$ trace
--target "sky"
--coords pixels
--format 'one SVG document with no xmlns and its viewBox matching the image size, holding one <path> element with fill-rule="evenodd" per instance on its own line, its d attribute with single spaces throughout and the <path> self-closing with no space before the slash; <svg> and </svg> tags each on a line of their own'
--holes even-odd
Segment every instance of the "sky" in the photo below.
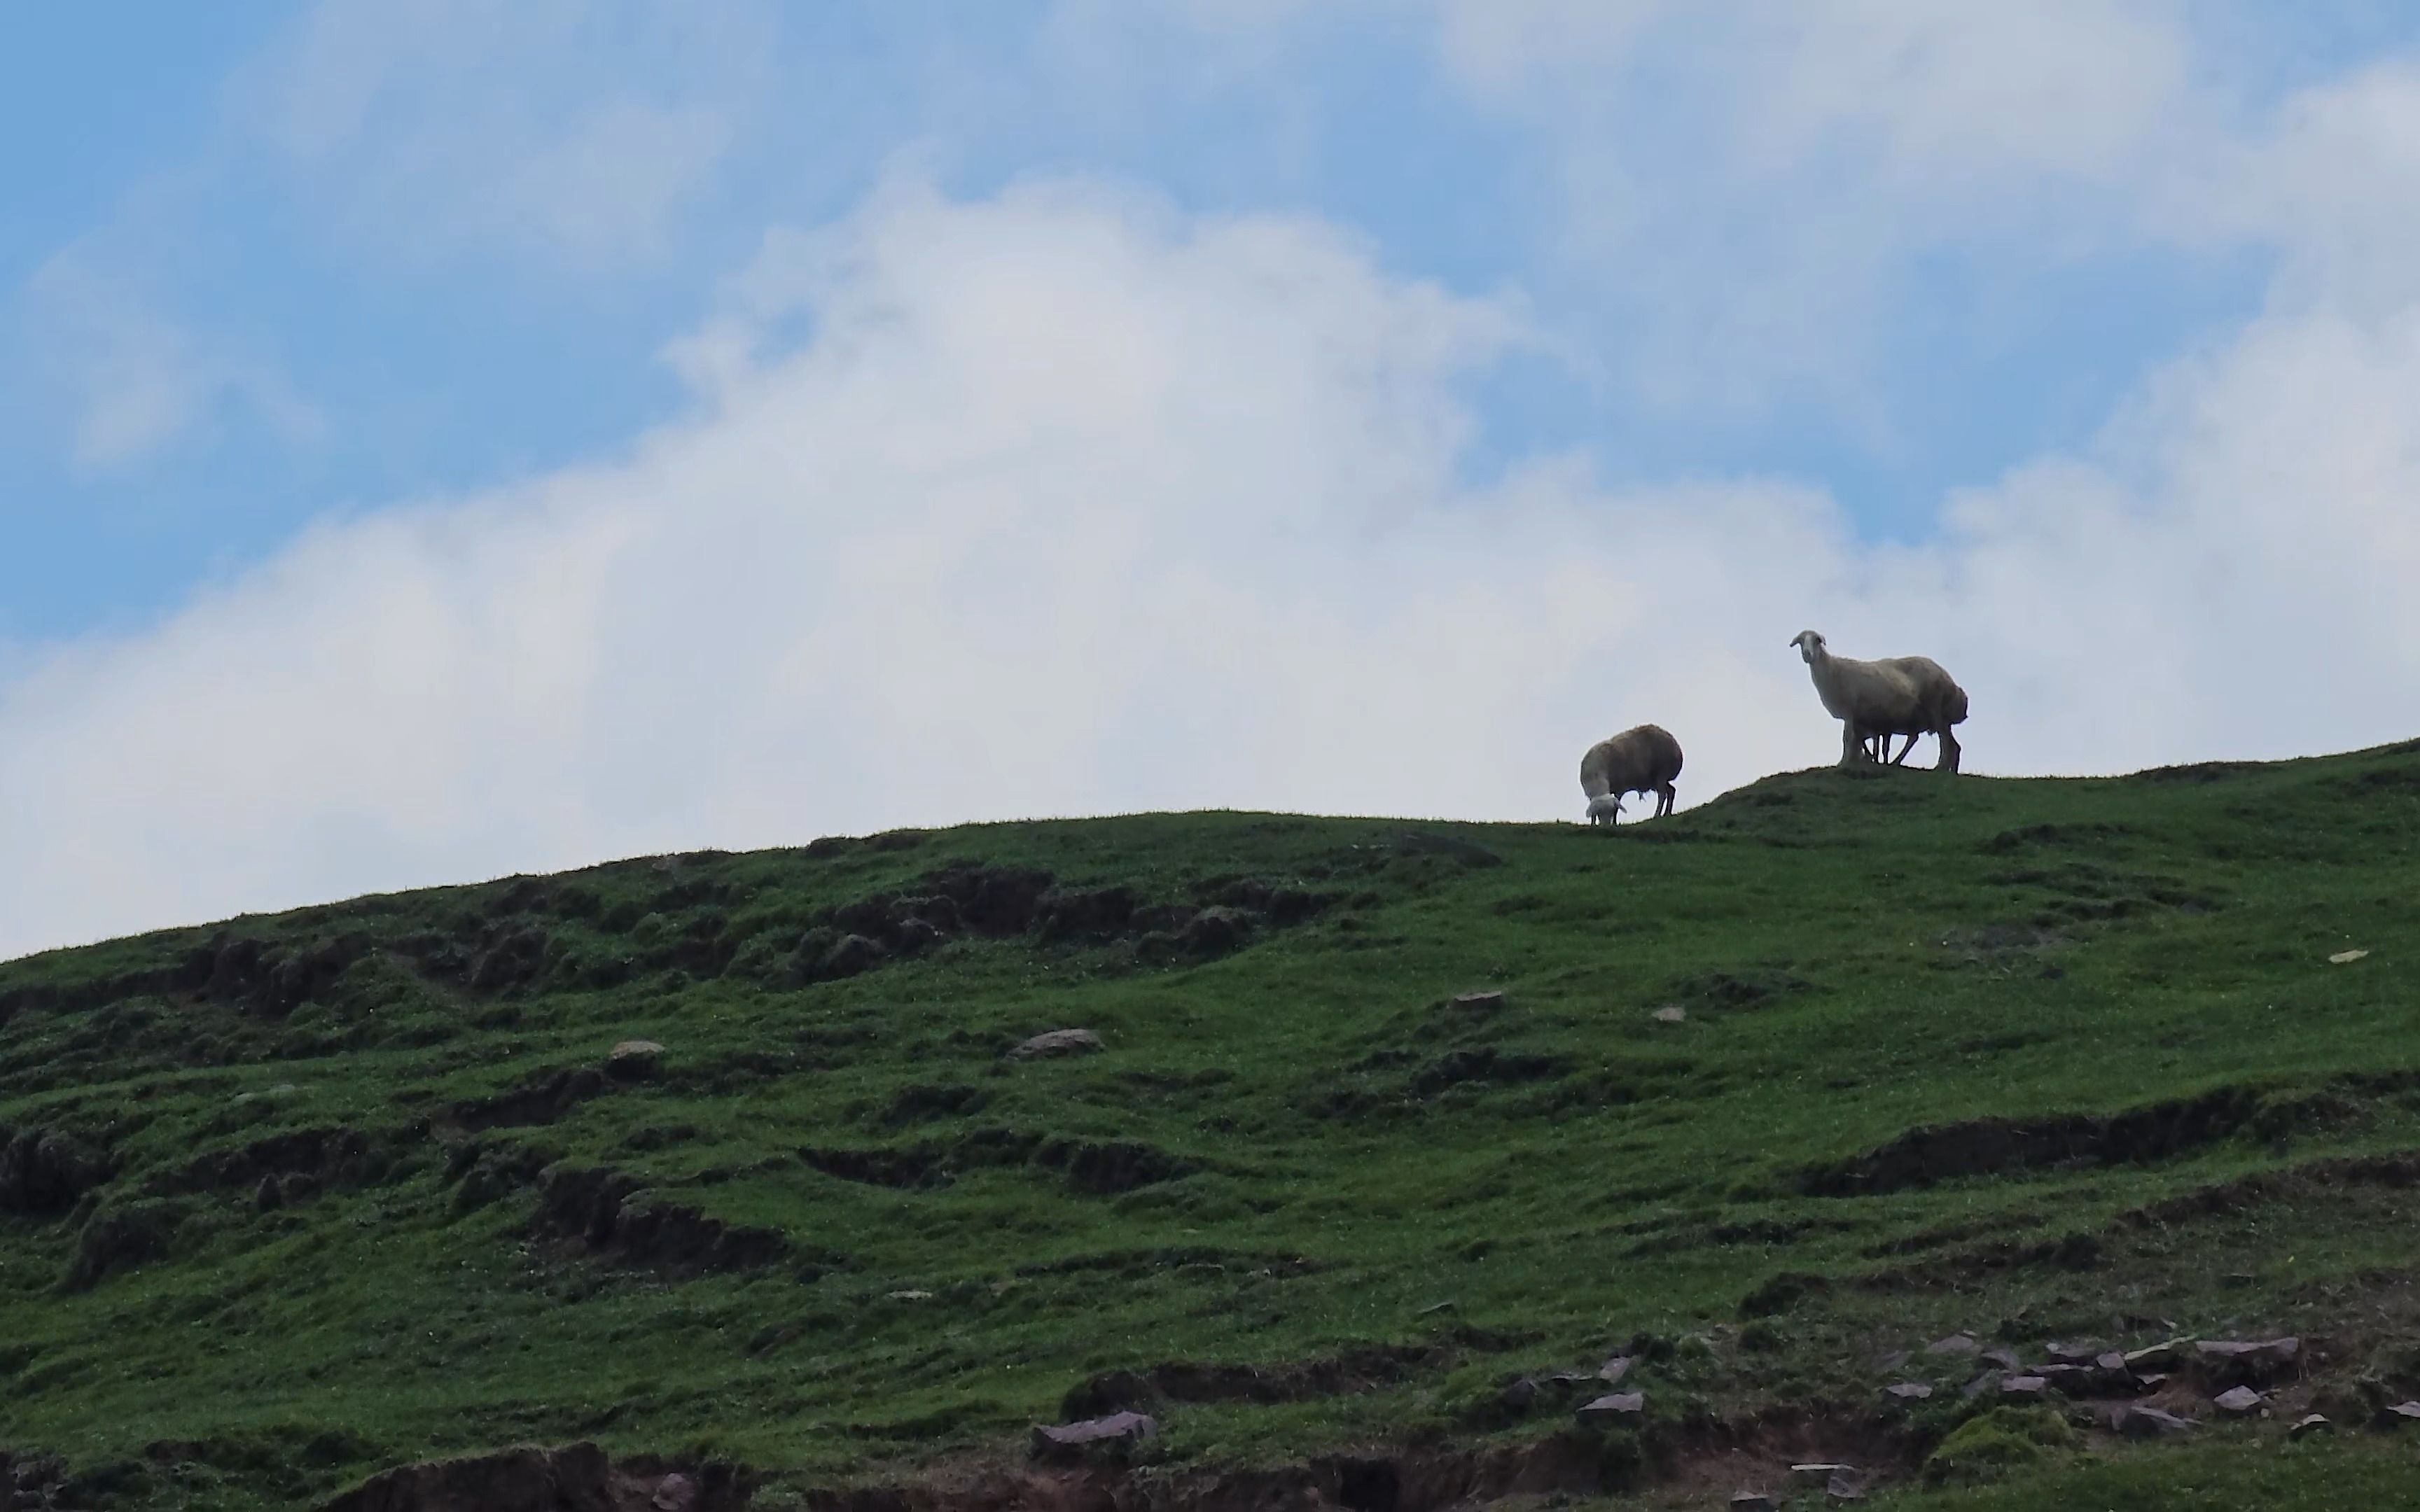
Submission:
<svg viewBox="0 0 2420 1512">
<path fill-rule="evenodd" d="M 2350 748 L 2420 733 L 2420 12 L 2387 0 L 2058 0 L 2005 8 L 1900 0 L 848 0 L 649 6 L 613 0 L 92 0 L 0 20 L 0 956 L 245 912 L 670 850 L 773 845 L 895 825 L 1199 807 L 1578 821 L 1577 756 L 1595 738 L 1652 719 L 1683 741 L 1683 806 L 1839 750 L 1790 639 L 1816 627 L 1841 656 L 1932 655 L 1969 689 L 1968 771 L 2058 775 Z"/>
</svg>

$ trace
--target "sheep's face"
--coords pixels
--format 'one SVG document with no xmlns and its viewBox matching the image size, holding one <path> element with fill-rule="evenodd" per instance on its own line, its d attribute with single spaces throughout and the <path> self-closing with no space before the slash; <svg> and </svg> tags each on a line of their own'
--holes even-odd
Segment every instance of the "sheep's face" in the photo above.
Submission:
<svg viewBox="0 0 2420 1512">
<path fill-rule="evenodd" d="M 1589 822 L 1592 825 L 1610 825 L 1618 822 L 1621 808 L 1621 795 L 1607 794 L 1591 798 L 1587 810 Z"/>
<path fill-rule="evenodd" d="M 1794 637 L 1791 644 L 1800 649 L 1803 660 L 1811 666 L 1826 646 L 1824 637 L 1818 632 L 1807 630 Z"/>
</svg>

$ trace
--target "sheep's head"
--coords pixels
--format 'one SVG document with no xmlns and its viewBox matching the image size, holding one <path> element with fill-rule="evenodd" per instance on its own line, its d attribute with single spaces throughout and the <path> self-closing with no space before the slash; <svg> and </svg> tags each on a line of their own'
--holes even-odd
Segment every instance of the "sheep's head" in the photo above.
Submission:
<svg viewBox="0 0 2420 1512">
<path fill-rule="evenodd" d="M 1608 825 L 1618 822 L 1621 807 L 1621 795 L 1613 794 L 1596 795 L 1590 800 L 1587 810 L 1589 822 L 1592 825 Z"/>
<path fill-rule="evenodd" d="M 1790 643 L 1801 651 L 1803 660 L 1811 665 L 1825 649 L 1825 638 L 1821 634 L 1811 630 L 1806 630 L 1799 633 Z"/>
</svg>

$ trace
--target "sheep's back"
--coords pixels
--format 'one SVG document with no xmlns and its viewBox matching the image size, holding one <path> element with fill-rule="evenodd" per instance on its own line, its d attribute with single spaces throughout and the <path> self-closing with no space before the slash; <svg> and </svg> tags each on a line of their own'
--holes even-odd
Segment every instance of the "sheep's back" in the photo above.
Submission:
<svg viewBox="0 0 2420 1512">
<path fill-rule="evenodd" d="M 1592 798 L 1609 793 L 1624 793 L 1651 789 L 1672 781 L 1680 773 L 1683 758 L 1678 741 L 1659 726 L 1647 723 L 1597 743 L 1583 757 L 1580 776 L 1585 795 Z"/>
<path fill-rule="evenodd" d="M 1942 723 L 1952 724 L 1962 722 L 1967 717 L 1968 699 L 1964 690 L 1936 661 L 1923 656 L 1892 658 L 1889 664 L 1899 670 L 1914 689 L 1917 702 L 1926 714 L 1939 714 Z"/>
</svg>

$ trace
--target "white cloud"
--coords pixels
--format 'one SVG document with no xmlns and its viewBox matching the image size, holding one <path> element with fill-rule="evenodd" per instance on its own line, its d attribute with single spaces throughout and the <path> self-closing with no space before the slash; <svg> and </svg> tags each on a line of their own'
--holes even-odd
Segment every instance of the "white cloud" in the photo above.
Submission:
<svg viewBox="0 0 2420 1512">
<path fill-rule="evenodd" d="M 265 56 L 240 74 L 230 95 L 238 116 L 310 182 L 347 224 L 383 254 L 418 261 L 502 246 L 583 267 L 616 268 L 662 257 L 687 210 L 707 193 L 764 87 L 779 10 L 760 0 L 634 10 L 592 0 L 319 0 Z"/>
<path fill-rule="evenodd" d="M 1575 816 L 1577 753 L 1611 729 L 1653 717 L 1687 746 L 1686 800 L 1838 750 L 1787 640 L 1812 625 L 1848 654 L 1935 654 L 1971 687 L 1970 769 L 2105 771 L 2164 759 L 2273 755 L 2405 735 L 2420 685 L 2419 535 L 2405 501 L 2420 489 L 2420 324 L 2280 316 L 2165 378 L 2091 456 L 2048 459 L 1958 501 L 1936 547 L 1865 548 L 1820 493 L 1754 480 L 1609 491 L 1578 457 L 1537 459 L 1482 495 L 1456 485 L 1460 378 L 1526 335 L 1519 312 L 1378 272 L 1364 250 L 1313 221 L 1192 221 L 1131 193 L 1058 181 L 969 205 L 895 185 L 843 225 L 771 239 L 715 334 L 688 347 L 702 411 L 613 459 L 516 488 L 331 525 L 148 634 L 59 652 L 0 692 L 0 951 L 349 893 L 663 849 L 769 844 L 904 823 L 1211 805 L 1497 817 Z M 804 314 L 812 339 L 783 350 L 768 332 Z"/>
<path fill-rule="evenodd" d="M 69 409 L 68 451 L 76 468 L 88 472 L 122 468 L 154 456 L 236 406 L 293 441 L 318 433 L 319 418 L 271 363 L 241 355 L 163 313 L 132 282 L 104 270 L 83 247 L 70 247 L 39 268 L 19 295 L 28 355 L 64 398 Z"/>
</svg>

